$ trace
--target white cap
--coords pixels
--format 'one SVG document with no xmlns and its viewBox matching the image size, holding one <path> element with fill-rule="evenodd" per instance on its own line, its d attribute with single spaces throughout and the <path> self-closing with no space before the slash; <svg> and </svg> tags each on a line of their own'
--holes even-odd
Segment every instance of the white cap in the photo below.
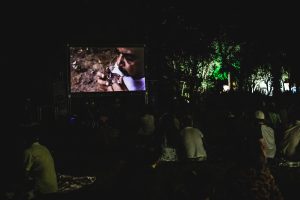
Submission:
<svg viewBox="0 0 300 200">
<path fill-rule="evenodd" d="M 264 114 L 261 110 L 257 110 L 255 113 L 255 118 L 257 119 L 264 120 L 265 119 L 265 115 Z"/>
</svg>

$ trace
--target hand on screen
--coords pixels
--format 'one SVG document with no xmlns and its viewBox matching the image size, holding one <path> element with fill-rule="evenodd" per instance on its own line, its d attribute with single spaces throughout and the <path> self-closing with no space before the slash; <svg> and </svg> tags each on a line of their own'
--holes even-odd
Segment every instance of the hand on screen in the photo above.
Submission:
<svg viewBox="0 0 300 200">
<path fill-rule="evenodd" d="M 116 80 L 118 81 L 111 84 L 113 85 L 108 86 L 107 91 L 128 91 L 128 90 L 123 81 L 123 77 L 121 76 Z"/>
<path fill-rule="evenodd" d="M 98 78 L 97 82 L 101 85 L 105 87 L 106 85 L 106 91 L 128 91 L 128 90 L 124 83 L 123 78 L 122 76 L 117 75 L 111 76 L 109 77 L 104 74 L 100 72 L 97 73 Z"/>
<path fill-rule="evenodd" d="M 96 75 L 97 75 L 98 79 L 97 81 L 100 85 L 105 86 L 109 86 L 109 82 L 106 75 L 105 74 L 98 71 Z"/>
</svg>

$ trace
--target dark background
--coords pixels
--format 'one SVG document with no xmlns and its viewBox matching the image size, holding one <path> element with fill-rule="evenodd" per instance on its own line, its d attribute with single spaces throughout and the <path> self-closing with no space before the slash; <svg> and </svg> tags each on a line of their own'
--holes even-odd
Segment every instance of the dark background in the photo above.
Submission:
<svg viewBox="0 0 300 200">
<path fill-rule="evenodd" d="M 67 60 L 67 44 L 126 44 L 145 43 L 152 53 L 151 59 L 155 61 L 155 56 L 162 56 L 158 54 L 162 47 L 170 47 L 174 46 L 178 48 L 188 46 L 201 47 L 203 39 L 213 37 L 222 29 L 226 29 L 236 41 L 255 41 L 260 44 L 262 48 L 284 48 L 289 55 L 289 62 L 297 69 L 299 38 L 299 13 L 296 6 L 289 2 L 243 2 L 239 3 L 198 1 L 192 3 L 188 1 L 177 3 L 170 1 L 153 2 L 131 1 L 99 1 L 84 0 L 80 1 L 58 2 L 53 1 L 43 2 L 12 2 L 2 6 L 1 19 L 2 23 L 1 36 L 3 42 L 2 51 L 5 57 L 2 63 L 2 89 L 3 98 L 8 104 L 15 103 L 29 96 L 34 96 L 43 104 L 48 104 L 52 97 L 52 81 L 59 78 L 66 78 Z M 153 76 L 157 78 L 160 74 L 160 69 L 156 69 Z M 156 68 L 153 64 L 150 68 Z"/>
<path fill-rule="evenodd" d="M 149 67 L 153 73 L 150 78 L 159 79 L 164 70 L 157 60 L 163 55 L 163 48 L 183 48 L 192 47 L 196 50 L 203 47 L 204 41 L 213 38 L 225 29 L 235 41 L 252 41 L 259 45 L 258 50 L 283 49 L 288 53 L 289 63 L 294 70 L 298 70 L 299 22 L 299 15 L 298 6 L 289 2 L 244 2 L 239 3 L 227 2 L 196 1 L 192 3 L 188 0 L 177 4 L 173 1 L 147 2 L 137 1 L 93 1 L 54 1 L 16 2 L 2 3 L 0 8 L 1 40 L 1 113 L 5 119 L 2 124 L 3 137 L 1 146 L 4 160 L 8 162 L 6 158 L 14 159 L 11 152 L 17 151 L 11 143 L 21 143 L 18 139 L 22 132 L 12 128 L 6 130 L 7 123 L 22 117 L 25 98 L 32 97 L 37 105 L 48 105 L 53 103 L 53 90 L 52 83 L 56 80 L 67 80 L 68 56 L 67 44 L 86 44 L 97 45 L 118 43 L 122 44 L 145 43 L 149 52 Z M 98 163 L 105 170 L 99 170 L 98 165 L 92 165 L 95 161 L 93 153 L 90 158 L 86 158 L 86 152 L 91 150 L 82 151 L 78 146 L 83 145 L 91 147 L 97 147 L 97 145 L 88 145 L 88 142 L 95 142 L 87 130 L 77 130 L 81 135 L 74 135 L 72 131 L 52 127 L 48 132 L 52 139 L 48 141 L 50 147 L 56 146 L 54 156 L 58 161 L 58 169 L 65 169 L 67 173 L 88 174 L 94 170 L 100 175 L 98 181 L 107 174 L 108 179 L 112 176 L 108 173 L 116 174 L 111 168 L 110 163 Z M 121 185 L 138 185 L 133 183 L 142 183 L 144 176 L 138 176 L 141 173 L 133 173 L 139 178 L 125 177 L 122 182 L 116 181 Z M 293 172 L 285 174 L 281 172 L 282 180 L 288 177 L 295 177 L 294 183 L 297 183 L 297 177 Z M 86 107 L 82 107 L 82 101 L 73 101 L 74 107 L 81 108 L 86 111 Z M 289 188 L 298 185 L 282 181 L 282 186 L 289 185 L 287 194 L 291 194 Z M 217 104 L 218 99 L 209 104 L 212 105 Z M 95 150 L 96 158 L 102 158 Z M 4 166 L 10 169 L 11 162 Z M 102 186 L 100 182 L 101 187 L 95 187 L 97 193 Z M 213 126 L 217 129 L 223 126 Z M 7 171 L 13 171 L 15 166 Z M 209 120 L 214 118 L 205 116 Z M 10 173 L 6 171 L 6 178 Z M 225 169 L 222 165 L 219 169 Z M 8 141 L 6 136 L 11 137 Z M 125 99 L 130 102 L 130 98 Z M 132 183 L 128 184 L 129 179 Z M 209 114 L 213 116 L 213 112 Z"/>
</svg>

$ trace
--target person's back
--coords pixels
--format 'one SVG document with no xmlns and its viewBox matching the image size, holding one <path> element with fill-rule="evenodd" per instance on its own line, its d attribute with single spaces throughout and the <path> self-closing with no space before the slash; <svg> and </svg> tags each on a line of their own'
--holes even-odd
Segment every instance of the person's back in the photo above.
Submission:
<svg viewBox="0 0 300 200">
<path fill-rule="evenodd" d="M 160 147 L 159 157 L 158 161 L 178 161 L 178 148 L 180 140 L 179 141 L 179 137 L 180 139 L 178 123 L 179 124 L 178 120 L 174 114 L 166 113 L 161 116 L 161 117 L 159 121 L 157 132 L 159 136 L 157 137 L 159 141 L 158 143 Z"/>
<path fill-rule="evenodd" d="M 260 126 L 261 132 L 263 138 L 262 142 L 263 142 L 265 156 L 268 158 L 274 158 L 276 153 L 276 145 L 275 140 L 274 129 L 265 124 L 265 116 L 263 112 L 259 110 L 258 109 L 255 113 L 256 123 Z"/>
<path fill-rule="evenodd" d="M 56 174 L 54 162 L 53 158 L 47 147 L 46 147 L 42 145 L 37 142 L 34 142 L 29 148 L 25 150 L 24 157 L 24 165 L 25 169 L 29 176 L 33 178 L 34 184 L 34 190 L 38 193 L 44 194 L 49 193 L 53 193 L 58 191 L 57 177 Z"/>
<path fill-rule="evenodd" d="M 262 124 L 261 127 L 262 135 L 266 145 L 265 151 L 267 159 L 268 158 L 274 158 L 276 153 L 276 145 L 275 141 L 274 130 L 270 127 L 264 124 Z"/>
<path fill-rule="evenodd" d="M 147 113 L 143 115 L 140 120 L 141 122 L 141 126 L 139 130 L 138 129 L 138 134 L 141 135 L 152 135 L 154 133 L 155 127 L 155 119 L 153 115 L 151 114 L 147 114 Z"/>
<path fill-rule="evenodd" d="M 204 146 L 202 137 L 203 138 L 204 137 L 202 133 L 198 128 L 194 128 L 193 125 L 193 120 L 192 116 L 187 114 L 182 120 L 181 123 L 183 128 L 180 133 L 182 137 L 183 150 L 182 154 L 183 158 L 185 158 L 189 160 L 193 160 L 198 161 L 205 160 L 207 156 Z"/>
<path fill-rule="evenodd" d="M 25 173 L 25 180 L 24 184 L 28 184 L 28 181 L 32 182 L 32 185 L 29 187 L 25 185 L 27 189 L 26 190 L 35 195 L 53 193 L 58 191 L 57 174 L 56 176 L 55 164 L 52 156 L 50 152 L 47 147 L 39 143 L 39 139 L 41 135 L 44 131 L 41 125 L 37 123 L 31 123 L 33 124 L 24 125 L 23 128 L 25 138 L 24 143 L 26 145 L 24 151 L 23 165 L 23 169 Z"/>
<path fill-rule="evenodd" d="M 283 156 L 291 160 L 300 160 L 300 119 L 299 121 L 297 120 L 293 126 L 287 130 L 285 131 L 284 136 L 281 147 Z"/>
<path fill-rule="evenodd" d="M 195 159 L 202 160 L 206 159 L 207 155 L 205 150 L 204 147 L 202 137 L 203 139 L 203 135 L 202 133 L 199 129 L 191 127 L 185 127 L 185 128 L 181 130 L 180 134 L 183 138 L 183 143 L 184 147 L 185 155 L 187 159 Z"/>
</svg>

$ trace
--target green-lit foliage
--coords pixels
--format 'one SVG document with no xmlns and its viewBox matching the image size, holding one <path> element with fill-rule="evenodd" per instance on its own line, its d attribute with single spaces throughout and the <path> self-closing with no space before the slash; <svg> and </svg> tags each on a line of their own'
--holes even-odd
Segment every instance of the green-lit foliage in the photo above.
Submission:
<svg viewBox="0 0 300 200">
<path fill-rule="evenodd" d="M 222 37 L 217 40 L 213 41 L 212 46 L 215 51 L 215 53 L 213 56 L 214 59 L 213 64 L 214 70 L 213 75 L 216 80 L 224 80 L 228 79 L 228 73 L 234 71 L 238 71 L 240 68 L 240 61 L 238 60 L 238 56 L 240 52 L 240 45 L 229 42 L 223 37 Z"/>
<path fill-rule="evenodd" d="M 200 92 L 204 92 L 214 87 L 213 72 L 213 67 L 212 62 L 208 60 L 205 60 L 201 62 L 198 62 L 197 66 L 197 75 L 200 81 L 200 84 L 198 90 Z"/>
<path fill-rule="evenodd" d="M 213 72 L 213 75 L 215 79 L 220 80 L 226 80 L 228 78 L 228 74 L 226 72 L 222 72 L 221 67 L 222 69 L 222 63 L 221 63 L 217 61 L 213 61 L 214 66 L 215 68 Z"/>
<path fill-rule="evenodd" d="M 198 54 L 194 52 L 188 52 L 184 50 L 170 52 L 166 57 L 167 64 L 170 69 L 172 69 L 176 77 L 181 83 L 179 86 L 181 91 L 180 92 L 181 95 L 187 98 L 191 97 L 193 92 L 197 91 L 202 93 L 211 89 L 215 87 L 216 81 L 224 81 L 228 79 L 228 75 L 229 71 L 234 77 L 240 68 L 239 54 L 240 52 L 240 45 L 232 42 L 228 42 L 228 40 L 224 39 L 226 37 L 220 37 L 212 42 L 209 46 L 209 53 L 203 57 L 203 54 Z"/>
<path fill-rule="evenodd" d="M 284 83 L 289 81 L 289 79 L 290 75 L 288 71 L 283 68 L 285 67 L 282 67 L 281 70 L 281 74 L 282 74 L 280 82 L 281 86 L 281 90 L 284 91 Z"/>
<path fill-rule="evenodd" d="M 281 69 L 282 73 L 281 81 L 284 82 L 288 80 L 290 75 L 289 76 L 289 72 L 282 67 Z"/>
<path fill-rule="evenodd" d="M 204 58 L 199 55 L 192 55 L 188 53 L 181 51 L 173 54 L 166 57 L 167 64 L 172 67 L 178 78 L 181 80 L 182 84 L 180 84 L 180 94 L 188 99 L 191 95 L 190 92 L 194 91 L 203 92 L 209 89 L 214 87 L 214 81 L 212 77 L 213 75 L 213 66 L 212 62 L 210 58 Z"/>
</svg>

